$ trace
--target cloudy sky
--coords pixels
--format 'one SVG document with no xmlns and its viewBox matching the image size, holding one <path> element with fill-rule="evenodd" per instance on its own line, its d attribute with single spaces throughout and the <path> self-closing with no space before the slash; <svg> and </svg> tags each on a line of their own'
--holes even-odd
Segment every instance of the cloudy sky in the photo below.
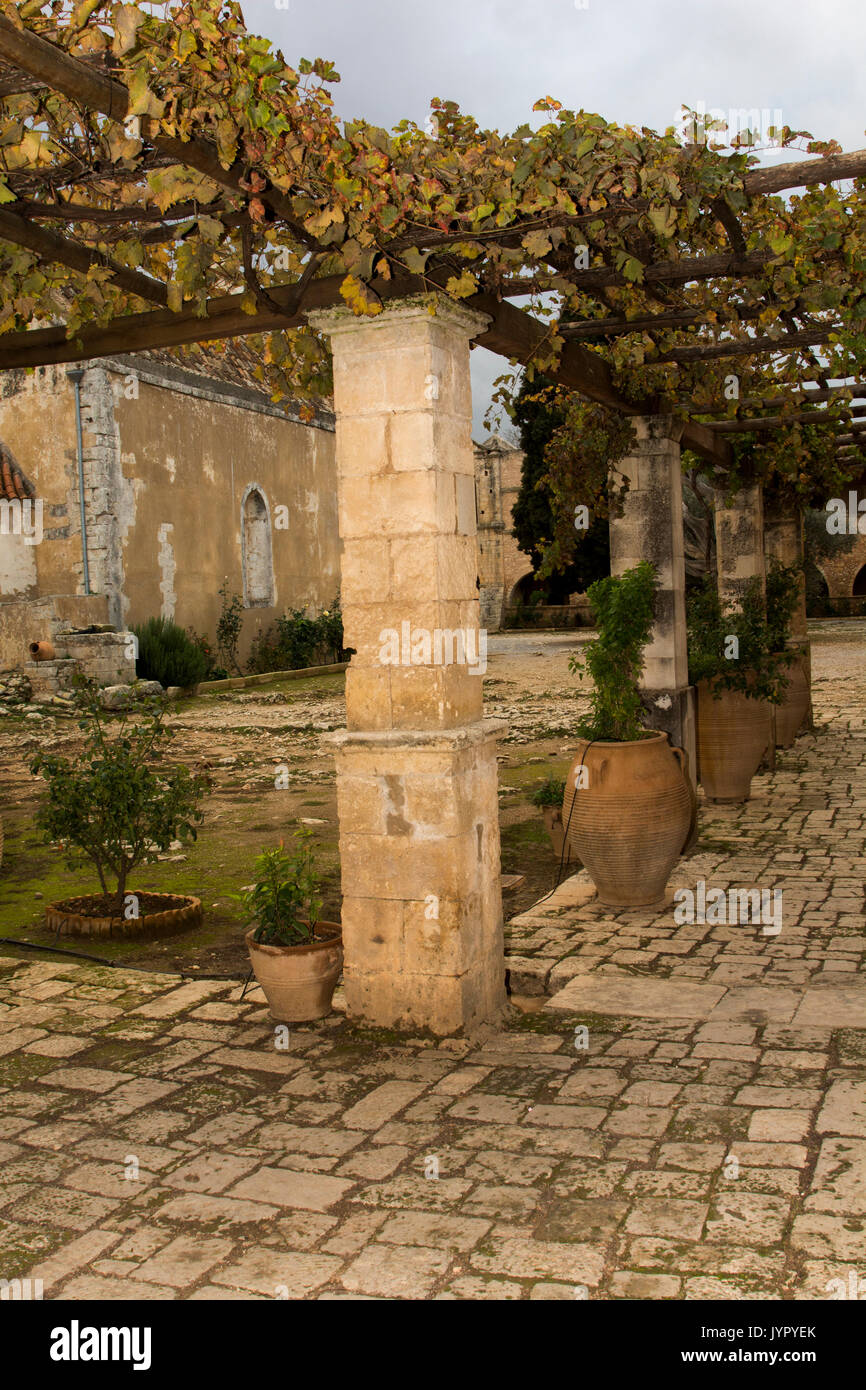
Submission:
<svg viewBox="0 0 866 1390">
<path fill-rule="evenodd" d="M 866 146 L 866 0 L 567 0 L 329 0 L 241 0 L 249 29 L 272 38 L 291 64 L 301 57 L 332 59 L 342 79 L 334 93 L 338 115 L 389 127 L 406 117 L 423 124 L 433 97 L 455 100 L 484 126 L 508 129 L 541 119 L 530 112 L 535 100 L 549 94 L 569 108 L 597 112 L 610 120 L 662 129 L 675 123 L 680 107 L 766 110 L 766 120 L 808 130 L 817 138 L 835 138 L 848 151 Z M 476 439 L 485 436 L 482 420 L 492 380 L 508 364 L 482 349 L 472 352 Z"/>
</svg>

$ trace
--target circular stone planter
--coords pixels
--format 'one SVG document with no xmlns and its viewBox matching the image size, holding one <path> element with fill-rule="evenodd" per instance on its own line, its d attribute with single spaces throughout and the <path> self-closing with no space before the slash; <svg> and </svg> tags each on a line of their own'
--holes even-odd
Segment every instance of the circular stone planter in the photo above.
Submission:
<svg viewBox="0 0 866 1390">
<path fill-rule="evenodd" d="M 304 1022 L 323 1018 L 331 1011 L 333 994 L 343 965 L 342 933 L 340 924 L 319 921 L 315 929 L 322 939 L 292 947 L 257 943 L 253 939 L 256 927 L 251 928 L 245 936 L 253 971 L 266 997 L 272 1018 L 278 1022 Z"/>
<path fill-rule="evenodd" d="M 46 909 L 46 925 L 60 935 L 83 937 L 102 937 L 125 938 L 148 935 L 161 936 L 174 934 L 200 927 L 203 920 L 201 900 L 193 896 L 156 893 L 143 893 L 139 895 L 127 894 L 144 899 L 144 909 L 140 916 L 127 918 L 121 915 L 99 915 L 99 908 L 103 901 L 103 894 L 77 898 L 50 904 Z"/>
</svg>

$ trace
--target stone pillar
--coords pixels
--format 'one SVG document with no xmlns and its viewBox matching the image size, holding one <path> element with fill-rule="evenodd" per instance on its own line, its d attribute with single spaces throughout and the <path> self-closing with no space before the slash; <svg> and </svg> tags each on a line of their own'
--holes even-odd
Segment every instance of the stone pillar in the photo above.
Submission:
<svg viewBox="0 0 866 1390">
<path fill-rule="evenodd" d="M 804 652 L 803 663 L 810 694 L 809 701 L 809 711 L 805 722 L 809 728 L 813 722 L 811 698 L 811 654 L 807 625 L 804 564 L 804 516 L 800 510 L 790 505 L 786 507 L 779 504 L 767 503 L 764 510 L 764 554 L 767 567 L 774 558 L 787 567 L 797 565 L 800 569 L 800 597 L 791 620 L 791 645 L 801 648 Z"/>
<path fill-rule="evenodd" d="M 616 463 L 614 485 L 626 479 L 629 487 L 618 504 L 612 504 L 610 524 L 611 572 L 617 575 L 646 559 L 656 567 L 660 585 L 656 601 L 656 619 L 650 644 L 646 649 L 641 694 L 650 727 L 668 732 L 671 743 L 686 749 L 693 784 L 696 776 L 696 752 L 694 690 L 689 686 L 686 632 L 682 481 L 679 439 L 681 428 L 668 416 L 649 416 L 632 419 L 638 439 L 633 453 Z"/>
<path fill-rule="evenodd" d="M 799 646 L 807 642 L 807 626 L 805 592 L 805 577 L 802 572 L 803 566 L 803 514 L 797 508 L 766 505 L 764 511 L 764 554 L 767 567 L 773 559 L 788 567 L 796 565 L 801 569 L 800 586 L 800 597 L 792 618 L 791 629 L 792 640 Z"/>
<path fill-rule="evenodd" d="M 482 721 L 482 675 L 486 660 L 486 633 L 479 634 L 474 466 L 471 441 L 469 342 L 487 320 L 441 297 L 433 315 L 424 299 L 397 301 L 375 318 L 357 317 L 342 308 L 310 315 L 313 326 L 330 337 L 333 351 L 340 531 L 343 543 L 341 588 L 346 646 L 355 649 L 346 679 L 347 729 L 330 737 L 336 752 L 343 896 L 344 978 L 348 1016 L 381 1026 L 426 1028 L 442 1036 L 500 1017 L 505 1001 L 495 734 L 502 723 Z"/>
<path fill-rule="evenodd" d="M 723 609 L 738 607 L 750 579 L 757 577 L 763 590 L 765 586 L 764 525 L 762 487 L 757 483 L 742 489 L 729 498 L 722 486 L 715 489 L 715 515 L 718 585 L 718 590 Z"/>
<path fill-rule="evenodd" d="M 764 549 L 764 522 L 763 489 L 759 482 L 742 488 L 730 496 L 723 487 L 715 487 L 714 492 L 718 592 L 723 612 L 731 611 L 739 607 L 747 587 L 754 578 L 758 579 L 762 593 L 765 592 L 766 568 Z M 768 768 L 775 772 L 776 726 L 776 707 L 769 704 L 770 735 L 768 753 Z"/>
</svg>

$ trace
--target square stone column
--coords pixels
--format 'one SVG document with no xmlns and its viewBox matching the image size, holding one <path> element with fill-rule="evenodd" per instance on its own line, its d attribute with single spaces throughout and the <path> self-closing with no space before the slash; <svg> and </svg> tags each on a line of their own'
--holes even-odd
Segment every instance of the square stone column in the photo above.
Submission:
<svg viewBox="0 0 866 1390">
<path fill-rule="evenodd" d="M 355 649 L 346 679 L 347 730 L 330 737 L 336 753 L 343 897 L 344 981 L 349 1016 L 372 1024 L 454 1033 L 500 1017 L 505 1003 L 495 734 L 502 725 L 482 720 L 482 677 L 486 662 L 486 633 L 479 631 L 474 464 L 471 442 L 470 339 L 485 327 L 485 318 L 439 296 L 434 308 L 423 298 L 395 302 L 375 317 L 359 317 L 343 308 L 312 314 L 309 321 L 332 340 L 345 646 Z"/>
<path fill-rule="evenodd" d="M 804 723 L 810 728 L 814 725 L 811 698 L 811 650 L 808 635 L 805 592 L 804 555 L 804 517 L 802 512 L 795 506 L 769 502 L 765 499 L 764 514 L 764 554 L 767 567 L 774 558 L 787 567 L 796 565 L 801 569 L 799 599 L 791 619 L 791 645 L 801 648 L 804 652 L 803 663 L 810 694 L 809 710 Z"/>
<path fill-rule="evenodd" d="M 717 557 L 718 590 L 723 609 L 731 609 L 738 606 L 750 579 L 757 577 L 763 590 L 765 586 L 764 531 L 763 498 L 761 485 L 757 483 L 741 489 L 730 498 L 723 487 L 714 489 L 714 502 Z"/>
<path fill-rule="evenodd" d="M 808 635 L 805 594 L 805 576 L 802 572 L 804 557 L 803 529 L 804 525 L 803 513 L 795 508 L 769 504 L 764 506 L 764 552 L 766 565 L 775 560 L 788 567 L 795 565 L 801 569 L 799 599 L 791 620 L 791 636 L 797 646 L 807 644 Z"/>
<path fill-rule="evenodd" d="M 627 490 L 618 501 L 612 497 L 610 524 L 611 572 L 617 576 L 645 559 L 654 565 L 659 581 L 652 638 L 646 648 L 641 693 L 649 727 L 668 732 L 671 743 L 686 750 L 693 785 L 696 773 L 696 747 L 694 690 L 689 686 L 686 630 L 682 479 L 679 439 L 682 427 L 669 416 L 648 416 L 632 419 L 638 439 L 633 453 L 618 461 L 613 471 L 613 490 L 627 482 Z"/>
</svg>

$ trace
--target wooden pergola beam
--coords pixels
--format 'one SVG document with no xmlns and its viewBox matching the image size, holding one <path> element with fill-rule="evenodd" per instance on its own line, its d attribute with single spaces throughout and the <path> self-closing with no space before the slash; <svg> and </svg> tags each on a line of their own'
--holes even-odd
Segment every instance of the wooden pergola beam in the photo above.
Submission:
<svg viewBox="0 0 866 1390">
<path fill-rule="evenodd" d="M 673 329 L 710 323 L 705 308 L 670 312 L 633 318 L 612 317 L 594 320 L 589 319 L 571 323 L 560 323 L 559 333 L 568 340 L 590 340 L 601 337 L 618 337 L 637 332 L 652 332 L 665 329 Z M 749 322 L 757 319 L 765 306 L 753 306 L 731 313 L 729 322 Z"/>
<path fill-rule="evenodd" d="M 721 421 L 712 423 L 710 427 L 716 434 L 737 433 L 781 429 L 795 423 L 805 423 L 819 425 L 826 423 L 840 423 L 826 411 L 803 411 L 789 414 Z M 848 413 L 853 417 L 866 415 L 866 406 L 848 408 Z"/>
<path fill-rule="evenodd" d="M 36 77 L 47 87 L 119 123 L 125 120 L 129 105 L 129 93 L 126 86 L 60 49 L 57 45 L 27 30 L 20 30 L 0 12 L 0 56 Z M 238 160 L 228 169 L 223 168 L 215 145 L 205 140 L 184 141 L 161 134 L 155 122 L 146 134 L 153 147 L 247 200 L 250 194 L 242 185 L 246 172 L 245 164 Z M 314 249 L 317 243 L 296 220 L 292 203 L 280 190 L 268 185 L 256 195 L 276 212 L 302 243 Z M 146 130 L 149 123 L 143 119 L 142 126 Z"/>
<path fill-rule="evenodd" d="M 836 155 L 819 157 L 811 160 L 791 162 L 748 172 L 744 178 L 744 185 L 750 196 L 775 193 L 790 189 L 832 182 L 866 175 L 866 149 Z"/>
<path fill-rule="evenodd" d="M 758 251 L 740 255 L 721 253 L 648 264 L 644 268 L 644 278 L 637 286 L 618 272 L 606 267 L 575 271 L 555 270 L 557 274 L 578 290 L 590 293 L 596 289 L 627 286 L 631 288 L 658 285 L 671 285 L 718 278 L 734 278 L 758 273 L 776 258 L 771 252 Z M 511 277 L 503 282 L 502 293 L 512 297 L 531 294 L 536 286 L 534 280 Z"/>
<path fill-rule="evenodd" d="M 167 304 L 167 291 L 164 284 L 143 273 L 124 266 L 96 250 L 61 237 L 26 220 L 6 208 L 0 207 L 0 239 L 32 251 L 44 260 L 61 264 L 85 274 L 94 266 L 103 266 L 111 271 L 113 283 L 149 302 L 163 306 Z"/>
<path fill-rule="evenodd" d="M 855 382 L 835 386 L 811 387 L 806 382 L 797 387 L 792 387 L 790 393 L 782 397 L 743 397 L 737 403 L 739 409 L 773 409 L 785 404 L 803 404 L 827 402 L 847 393 L 853 397 L 866 395 L 866 382 Z M 715 413 L 722 414 L 722 407 L 717 410 L 708 407 L 697 412 L 702 415 Z"/>
<path fill-rule="evenodd" d="M 787 333 L 780 338 L 765 336 L 755 337 L 747 341 L 731 341 L 697 347 L 681 347 L 665 351 L 644 364 L 649 367 L 669 363 L 686 363 L 735 357 L 783 353 L 798 348 L 825 345 L 830 339 L 831 334 L 839 331 L 841 325 L 830 325 L 825 328 L 804 330 Z"/>
<path fill-rule="evenodd" d="M 204 316 L 162 309 L 120 316 L 104 327 L 83 326 L 78 335 L 70 341 L 63 325 L 0 336 L 0 370 L 77 361 L 149 349 L 212 341 L 301 326 L 308 311 L 343 304 L 339 289 L 344 277 L 339 275 L 312 281 L 303 294 L 300 306 L 292 314 L 259 309 L 251 315 L 239 306 L 246 295 L 234 294 L 209 301 Z M 479 345 L 522 362 L 528 362 L 550 333 L 550 327 L 519 309 L 486 293 L 465 300 L 468 306 L 490 316 L 491 324 L 476 340 Z M 566 344 L 552 377 L 583 396 L 630 415 L 656 413 L 656 401 L 634 402 L 622 397 L 613 387 L 609 368 L 601 357 L 575 344 Z M 696 421 L 684 422 L 683 444 L 720 468 L 730 467 L 730 449 L 706 426 Z M 436 288 L 430 277 L 408 277 L 402 280 L 375 281 L 372 287 L 385 302 Z M 269 286 L 267 295 L 280 308 L 296 299 L 296 286 Z"/>
</svg>

